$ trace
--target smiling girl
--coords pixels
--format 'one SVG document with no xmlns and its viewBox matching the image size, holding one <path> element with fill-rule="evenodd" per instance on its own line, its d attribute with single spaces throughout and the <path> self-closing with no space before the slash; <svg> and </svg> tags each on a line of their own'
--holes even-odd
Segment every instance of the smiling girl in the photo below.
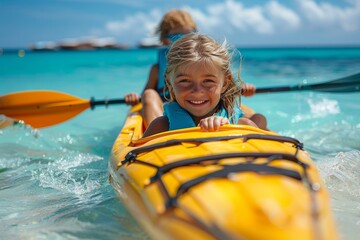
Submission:
<svg viewBox="0 0 360 240">
<path fill-rule="evenodd" d="M 249 125 L 257 127 L 257 124 L 252 121 L 251 118 L 245 118 L 240 107 L 240 102 L 242 82 L 239 76 L 235 77 L 231 74 L 230 65 L 230 54 L 227 48 L 223 45 L 221 45 L 208 36 L 197 33 L 190 33 L 174 43 L 170 49 L 167 57 L 166 84 L 170 93 L 169 103 L 164 105 L 164 115 L 155 119 L 149 126 L 144 134 L 144 137 L 157 133 L 184 128 L 199 126 L 205 131 L 216 131 L 223 125 L 228 123 Z M 256 118 L 260 117 L 255 114 Z"/>
</svg>

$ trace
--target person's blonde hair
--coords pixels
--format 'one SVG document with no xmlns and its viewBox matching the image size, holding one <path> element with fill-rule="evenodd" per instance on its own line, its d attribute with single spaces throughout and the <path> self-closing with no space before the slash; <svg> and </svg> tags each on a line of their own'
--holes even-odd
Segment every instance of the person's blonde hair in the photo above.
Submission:
<svg viewBox="0 0 360 240">
<path fill-rule="evenodd" d="M 173 9 L 166 13 L 163 17 L 161 21 L 156 30 L 156 34 L 160 34 L 160 39 L 166 37 L 172 29 L 180 27 L 184 27 L 186 26 L 190 27 L 195 31 L 197 30 L 197 26 L 192 17 L 189 13 L 183 10 L 177 9 Z"/>
<path fill-rule="evenodd" d="M 203 66 L 212 67 L 218 67 L 223 71 L 225 78 L 229 77 L 230 81 L 227 83 L 227 89 L 222 93 L 220 102 L 228 113 L 230 119 L 234 113 L 234 106 L 240 107 L 241 99 L 241 93 L 242 81 L 240 77 L 240 73 L 238 68 L 236 76 L 233 75 L 231 71 L 231 54 L 225 44 L 220 44 L 209 36 L 197 33 L 190 33 L 174 43 L 170 48 L 167 57 L 167 62 L 166 77 L 165 81 L 170 93 L 170 102 L 175 100 L 175 96 L 169 77 L 174 75 L 180 66 L 190 67 L 192 64 L 199 63 L 203 64 Z"/>
</svg>

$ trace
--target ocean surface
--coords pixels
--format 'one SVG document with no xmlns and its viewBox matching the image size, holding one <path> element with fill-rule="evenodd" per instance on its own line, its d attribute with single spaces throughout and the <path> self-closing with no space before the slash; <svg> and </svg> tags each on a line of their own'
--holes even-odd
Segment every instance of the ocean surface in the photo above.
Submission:
<svg viewBox="0 0 360 240">
<path fill-rule="evenodd" d="M 59 125 L 36 130 L 24 125 L 19 125 L 0 129 L 0 239 L 150 239 L 118 199 L 108 181 L 108 162 L 112 146 L 124 122 L 129 107 L 123 104 L 90 109 Z M 242 100 L 244 104 L 267 116 L 270 129 L 284 135 L 294 137 L 302 141 L 314 160 L 331 195 L 332 207 L 340 234 L 346 240 L 358 239 L 360 233 L 360 92 L 338 94 L 309 91 L 259 94 Z M 132 49 L 128 50 L 66 51 L 51 52 L 11 51 L 0 50 L 0 96 L 13 92 L 42 89 L 60 91 L 85 99 L 121 98 L 128 92 L 141 92 L 148 76 L 150 65 L 156 61 L 156 49 Z M 360 72 L 360 48 L 275 48 L 241 49 L 242 59 L 241 75 L 244 81 L 255 84 L 258 88 L 321 82 L 332 80 Z"/>
</svg>

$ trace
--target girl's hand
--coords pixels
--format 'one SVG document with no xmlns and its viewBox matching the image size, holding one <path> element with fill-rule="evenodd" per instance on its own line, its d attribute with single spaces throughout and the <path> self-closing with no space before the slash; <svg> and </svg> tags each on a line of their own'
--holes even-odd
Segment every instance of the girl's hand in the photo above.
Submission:
<svg viewBox="0 0 360 240">
<path fill-rule="evenodd" d="M 129 93 L 131 94 L 127 94 L 125 97 L 125 103 L 128 105 L 132 105 L 132 106 L 140 102 L 140 100 L 141 100 L 139 95 L 136 93 Z"/>
<path fill-rule="evenodd" d="M 242 89 L 241 94 L 246 97 L 249 97 L 254 95 L 256 90 L 256 86 L 252 84 L 244 84 L 242 87 Z"/>
<path fill-rule="evenodd" d="M 198 125 L 202 130 L 207 131 L 218 131 L 221 125 L 229 124 L 229 120 L 226 118 L 225 118 L 218 116 L 210 116 L 212 117 L 208 117 L 201 120 L 200 121 Z"/>
</svg>

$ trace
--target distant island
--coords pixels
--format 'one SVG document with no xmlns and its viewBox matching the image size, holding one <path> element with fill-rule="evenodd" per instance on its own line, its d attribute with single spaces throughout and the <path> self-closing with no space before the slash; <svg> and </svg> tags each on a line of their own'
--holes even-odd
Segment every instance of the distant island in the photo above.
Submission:
<svg viewBox="0 0 360 240">
<path fill-rule="evenodd" d="M 117 43 L 114 38 L 100 38 L 86 37 L 88 38 L 73 39 L 73 38 L 69 39 L 65 39 L 58 42 L 50 41 L 40 41 L 35 43 L 30 46 L 30 49 L 34 51 L 45 51 L 68 50 L 85 50 L 108 49 L 128 49 L 129 47 L 128 45 L 122 44 Z M 152 38 L 148 38 L 150 39 L 145 39 L 140 42 L 137 47 L 141 48 L 145 48 L 160 47 L 160 43 Z"/>
</svg>

